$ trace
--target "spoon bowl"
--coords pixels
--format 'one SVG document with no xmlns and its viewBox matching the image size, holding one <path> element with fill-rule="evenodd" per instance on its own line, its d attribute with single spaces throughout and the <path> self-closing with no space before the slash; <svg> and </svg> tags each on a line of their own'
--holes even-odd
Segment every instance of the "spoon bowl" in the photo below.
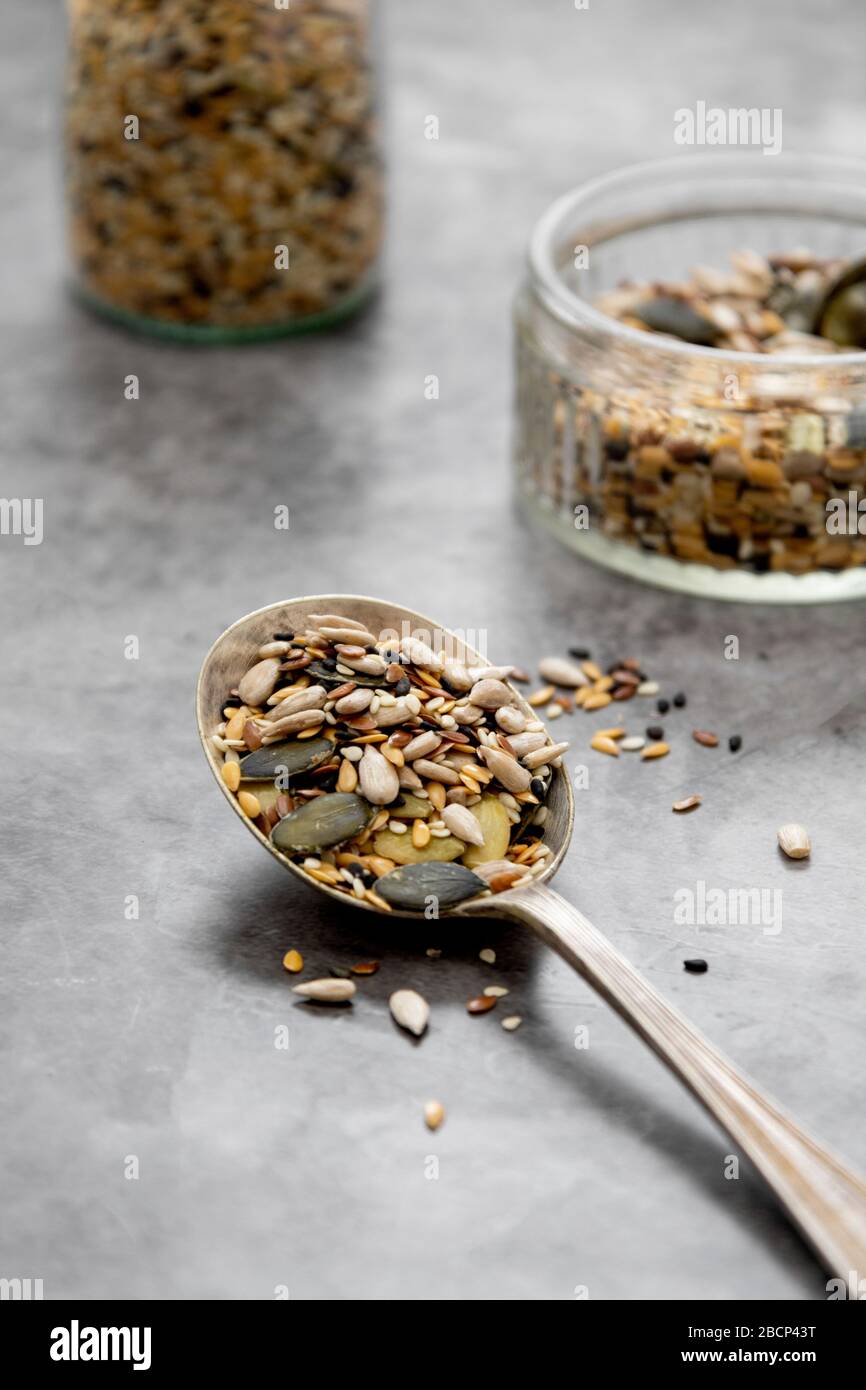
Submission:
<svg viewBox="0 0 866 1390">
<path fill-rule="evenodd" d="M 866 1185 L 858 1175 L 814 1139 L 744 1075 L 644 978 L 613 945 L 575 908 L 549 886 L 568 848 L 573 828 L 574 804 L 567 770 L 553 766 L 544 839 L 552 852 L 544 870 L 529 882 L 500 893 L 483 893 L 459 904 L 446 915 L 504 917 L 527 927 L 559 953 L 621 1016 L 679 1078 L 756 1167 L 832 1275 L 847 1280 L 849 1270 L 866 1270 Z M 222 792 L 251 833 L 290 872 L 343 907 L 349 902 L 360 911 L 379 911 L 375 906 L 314 880 L 278 849 L 245 815 L 223 782 L 212 736 L 223 717 L 222 711 L 258 648 L 279 632 L 305 629 L 310 612 L 334 612 L 363 623 L 369 632 L 392 638 L 411 634 L 471 666 L 487 661 L 458 634 L 407 608 L 364 596 L 319 595 L 292 599 L 262 608 L 233 623 L 216 641 L 202 663 L 196 698 L 198 728 L 205 754 Z M 395 910 L 388 914 L 425 920 L 425 913 Z M 518 691 L 514 691 L 521 709 L 535 715 Z"/>
<path fill-rule="evenodd" d="M 304 629 L 309 612 L 335 612 L 363 623 L 371 633 L 413 634 L 468 665 L 484 665 L 488 658 L 467 643 L 461 635 L 443 628 L 437 621 L 405 607 L 369 597 L 354 595 L 318 595 L 296 598 L 266 606 L 237 620 L 219 636 L 204 659 L 198 681 L 196 697 L 197 724 L 205 755 L 221 791 L 246 827 L 280 864 L 309 887 L 313 885 L 343 906 L 348 903 L 364 912 L 378 912 L 374 905 L 311 879 L 298 864 L 277 848 L 255 823 L 245 816 L 235 796 L 228 790 L 220 775 L 222 760 L 212 741 L 213 732 L 223 720 L 222 710 L 250 663 L 250 655 L 277 633 Z M 545 842 L 553 852 L 535 882 L 548 882 L 557 871 L 570 843 L 574 817 L 574 798 L 565 766 L 552 768 L 553 775 L 546 803 Z M 512 683 L 506 681 L 523 713 L 534 719 L 538 715 Z M 389 915 L 424 920 L 424 914 L 394 907 Z M 468 903 L 443 910 L 442 915 L 464 915 Z M 477 902 L 487 905 L 487 914 L 492 916 L 490 894 Z M 507 895 L 498 894 L 497 903 Z"/>
</svg>

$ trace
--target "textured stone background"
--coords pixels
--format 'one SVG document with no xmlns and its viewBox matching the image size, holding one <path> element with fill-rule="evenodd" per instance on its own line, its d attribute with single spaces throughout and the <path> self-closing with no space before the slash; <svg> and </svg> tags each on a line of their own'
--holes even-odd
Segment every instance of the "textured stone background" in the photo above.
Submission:
<svg viewBox="0 0 866 1390">
<path fill-rule="evenodd" d="M 270 1298 L 281 1283 L 298 1299 L 569 1299 L 584 1284 L 593 1298 L 823 1298 L 824 1278 L 746 1163 L 737 1183 L 722 1178 L 729 1145 L 648 1052 L 564 965 L 516 928 L 381 925 L 323 906 L 258 849 L 220 801 L 197 744 L 191 706 L 197 666 L 218 631 L 248 609 L 307 590 L 383 592 L 459 626 L 487 627 L 493 654 L 529 662 L 579 639 L 605 657 L 632 651 L 690 699 L 672 757 L 652 767 L 596 759 L 560 887 L 701 1027 L 816 1132 L 866 1168 L 863 1104 L 863 759 L 866 740 L 862 609 L 737 610 L 643 589 L 575 560 L 513 515 L 507 465 L 511 302 L 530 225 L 551 198 L 579 179 L 637 157 L 670 154 L 673 108 L 696 102 L 783 106 L 786 147 L 860 153 L 865 12 L 860 4 L 647 3 L 595 0 L 586 14 L 562 0 L 388 6 L 392 218 L 385 293 L 372 311 L 340 333 L 246 350 L 186 351 L 128 337 L 76 310 L 62 291 L 56 131 L 62 43 L 59 5 L 43 0 L 6 4 L 0 79 L 5 133 L 0 220 L 3 495 L 45 498 L 45 544 L 0 540 L 5 627 L 2 664 L 4 941 L 0 1275 L 44 1278 L 46 1296 Z M 748 928 L 685 930 L 672 925 L 672 893 L 702 877 L 713 885 L 782 887 L 785 923 L 776 937 Z M 279 958 L 292 944 L 316 967 L 378 955 L 386 962 L 350 1012 L 316 1012 L 293 1000 Z M 430 1035 L 416 1048 L 390 1024 L 385 997 L 397 985 L 417 985 L 434 1004 Z M 464 1012 L 463 1000 L 490 980 L 506 981 L 526 1024 L 515 1036 Z M 775 827 L 793 817 L 811 826 L 815 857 L 798 869 L 776 855 Z M 693 723 L 744 734 L 744 754 L 704 751 L 686 737 Z M 419 1112 L 431 1094 L 448 1105 L 448 1122 L 431 1138 Z M 673 819 L 669 802 L 699 787 L 707 802 L 692 818 Z M 711 961 L 707 976 L 685 976 L 681 960 L 697 951 Z M 293 514 L 289 535 L 272 530 L 272 507 L 285 501 Z M 740 663 L 720 659 L 725 634 L 740 635 Z M 141 401 L 122 400 L 125 373 L 141 375 Z M 440 374 L 441 401 L 424 402 L 423 377 Z M 126 894 L 141 895 L 141 921 L 123 920 Z M 442 121 L 438 145 L 422 139 L 427 113 Z M 140 636 L 141 661 L 122 659 L 127 633 Z M 274 1050 L 274 1027 L 286 1023 L 291 1052 Z M 140 1158 L 140 1180 L 123 1179 L 128 1154 Z M 495 970 L 476 960 L 488 943 L 500 954 Z M 577 1026 L 590 1027 L 590 1050 L 574 1049 Z M 439 1181 L 424 1179 L 428 1154 L 439 1156 Z M 590 720 L 569 726 L 585 747 Z"/>
</svg>

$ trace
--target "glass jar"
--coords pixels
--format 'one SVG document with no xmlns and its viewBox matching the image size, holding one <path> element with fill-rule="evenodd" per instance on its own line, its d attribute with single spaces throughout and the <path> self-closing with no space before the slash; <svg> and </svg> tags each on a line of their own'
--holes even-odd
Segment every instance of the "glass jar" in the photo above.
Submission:
<svg viewBox="0 0 866 1390">
<path fill-rule="evenodd" d="M 65 163 L 69 237 L 76 289 L 88 304 L 134 327 L 176 338 L 220 341 L 263 337 L 330 324 L 354 310 L 372 290 L 382 235 L 383 185 L 369 0 L 71 0 L 66 112 Z"/>
<path fill-rule="evenodd" d="M 527 509 L 573 549 L 620 572 L 669 588 L 728 599 L 811 603 L 866 596 L 866 496 L 866 351 L 778 355 L 717 350 L 646 332 L 616 321 L 592 306 L 599 295 L 624 282 L 680 282 L 695 265 L 725 266 L 730 252 L 745 247 L 766 255 L 805 246 L 821 256 L 859 259 L 866 255 L 866 165 L 856 161 L 747 153 L 688 156 L 631 168 L 586 185 L 555 203 L 538 223 L 531 240 L 528 276 L 516 303 L 516 413 L 514 451 L 519 493 Z"/>
</svg>

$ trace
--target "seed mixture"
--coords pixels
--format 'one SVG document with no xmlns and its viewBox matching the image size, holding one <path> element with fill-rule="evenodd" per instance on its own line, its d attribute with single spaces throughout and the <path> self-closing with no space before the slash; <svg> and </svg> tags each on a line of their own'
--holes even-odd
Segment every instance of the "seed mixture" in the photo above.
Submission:
<svg viewBox="0 0 866 1390">
<path fill-rule="evenodd" d="M 313 880 L 384 911 L 447 907 L 482 893 L 496 893 L 529 881 L 543 871 L 552 851 L 544 843 L 545 799 L 568 742 L 552 742 L 541 720 L 527 716 L 508 682 L 512 667 L 468 667 L 413 636 L 380 640 L 351 617 L 310 613 L 301 632 L 278 632 L 250 655 L 250 666 L 228 698 L 212 742 L 223 757 L 221 777 L 245 815 Z M 298 964 L 290 952 L 283 963 L 291 972 Z"/>
<path fill-rule="evenodd" d="M 659 369 L 657 382 L 648 384 L 649 366 L 611 363 L 577 382 L 552 369 L 530 333 L 518 341 L 518 463 L 522 490 L 577 531 L 586 530 L 657 555 L 725 570 L 802 575 L 818 570 L 837 572 L 866 563 L 866 537 L 850 526 L 845 533 L 828 526 L 828 504 L 848 506 L 866 496 L 866 404 L 857 404 L 852 391 L 841 394 L 830 375 L 837 352 L 866 348 L 866 264 L 825 259 L 804 249 L 768 257 L 746 250 L 734 253 L 730 271 L 699 266 L 683 284 L 624 284 L 598 297 L 595 307 L 633 328 L 717 350 L 756 353 L 768 359 L 765 371 L 745 362 L 740 370 L 707 357 L 674 379 Z M 817 353 L 828 369 L 813 368 L 808 389 L 773 371 L 771 359 Z"/>
<path fill-rule="evenodd" d="M 625 284 L 598 297 L 596 307 L 631 327 L 722 350 L 779 355 L 849 351 L 856 346 L 860 325 L 854 323 L 853 295 L 822 312 L 829 291 L 854 264 L 842 259 L 821 258 L 804 249 L 766 258 L 751 250 L 733 251 L 729 271 L 707 266 L 696 267 L 684 283 Z"/>
<path fill-rule="evenodd" d="M 71 248 L 80 283 L 98 302 L 139 315 L 177 325 L 256 327 L 302 319 L 341 305 L 368 279 L 381 242 L 382 178 L 365 0 L 294 0 L 284 9 L 261 0 L 72 0 L 67 91 L 65 160 Z M 138 138 L 124 137 L 129 115 L 138 119 Z"/>
</svg>

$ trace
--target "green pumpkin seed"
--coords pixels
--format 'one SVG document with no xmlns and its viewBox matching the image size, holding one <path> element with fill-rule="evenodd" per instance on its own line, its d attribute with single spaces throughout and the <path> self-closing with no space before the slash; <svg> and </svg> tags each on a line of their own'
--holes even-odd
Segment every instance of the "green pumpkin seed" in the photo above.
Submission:
<svg viewBox="0 0 866 1390">
<path fill-rule="evenodd" d="M 464 842 L 452 836 L 432 837 L 424 848 L 416 848 L 412 843 L 411 833 L 400 834 L 387 830 L 380 830 L 373 838 L 374 852 L 383 857 L 389 858 L 399 864 L 415 864 L 433 862 L 446 862 L 457 859 L 464 853 L 466 846 Z"/>
<path fill-rule="evenodd" d="M 275 779 L 279 769 L 286 768 L 289 778 L 308 771 L 324 763 L 334 753 L 334 746 L 329 740 L 312 738 L 308 740 L 289 740 L 264 747 L 252 752 L 242 759 L 240 765 L 242 781 Z"/>
<path fill-rule="evenodd" d="M 866 284 L 862 279 L 838 291 L 826 301 L 819 322 L 820 335 L 842 347 L 861 348 L 866 347 Z M 866 269 L 861 266 L 861 274 L 866 273 Z"/>
<path fill-rule="evenodd" d="M 450 906 L 476 895 L 485 889 L 486 885 L 480 877 L 462 865 L 454 863 L 407 863 L 376 880 L 376 891 L 393 906 L 408 910 L 423 911 L 432 897 L 439 906 Z"/>
<path fill-rule="evenodd" d="M 372 676 L 364 673 L 352 672 L 351 676 L 347 676 L 337 671 L 327 669 L 320 661 L 313 661 L 305 670 L 305 674 L 312 676 L 318 683 L 328 686 L 341 686 L 351 679 L 357 687 L 377 688 L 383 685 L 383 676 Z"/>
<path fill-rule="evenodd" d="M 271 840 L 276 847 L 286 852 L 309 853 L 335 846 L 351 838 L 365 828 L 371 816 L 371 808 L 364 799 L 352 793 L 330 793 L 307 802 L 282 819 L 272 831 Z"/>
<path fill-rule="evenodd" d="M 713 346 L 720 331 L 707 319 L 684 301 L 670 296 L 658 296 L 638 305 L 633 311 L 635 316 L 648 327 L 658 332 L 668 334 L 697 345 Z"/>
<path fill-rule="evenodd" d="M 389 808 L 389 814 L 394 818 L 404 820 L 425 819 L 433 813 L 434 809 L 429 799 L 422 798 L 407 792 L 403 792 L 400 801 Z"/>
</svg>

